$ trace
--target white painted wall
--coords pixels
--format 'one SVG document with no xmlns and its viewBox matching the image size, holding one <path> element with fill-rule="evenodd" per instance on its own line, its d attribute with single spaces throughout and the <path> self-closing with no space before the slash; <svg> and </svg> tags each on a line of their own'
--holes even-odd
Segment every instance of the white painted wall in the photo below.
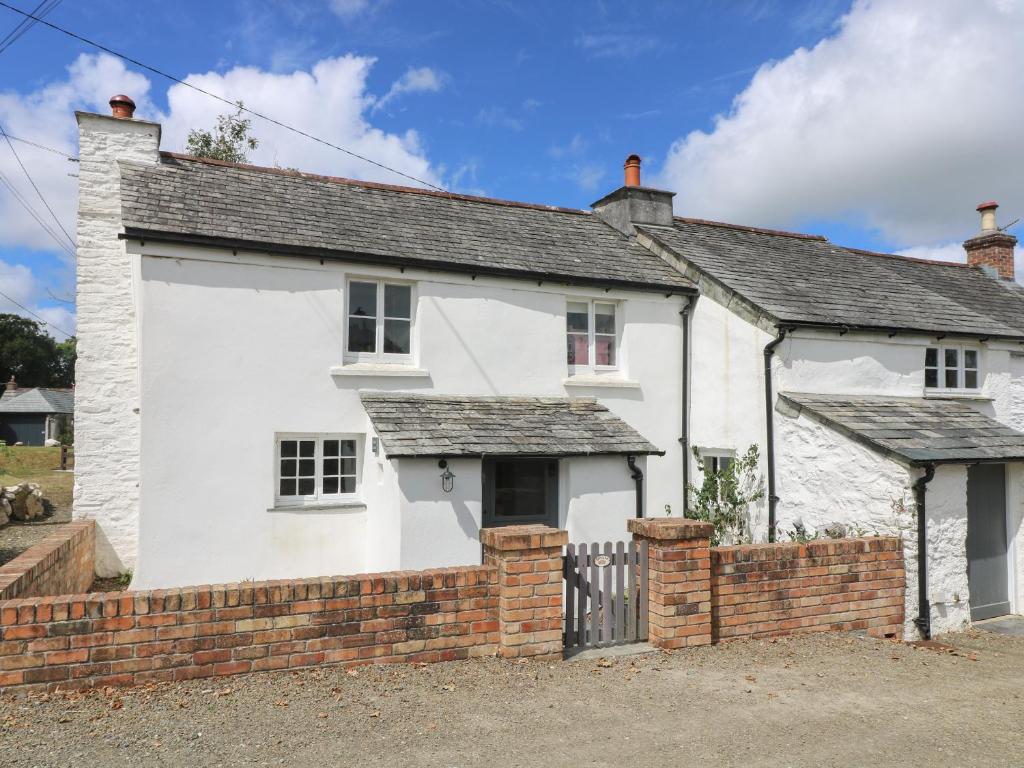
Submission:
<svg viewBox="0 0 1024 768">
<path fill-rule="evenodd" d="M 142 477 L 139 563 L 134 586 L 151 587 L 190 583 L 458 564 L 479 561 L 478 529 L 482 488 L 478 462 L 453 462 L 457 488 L 449 499 L 441 492 L 436 461 L 389 460 L 372 456 L 370 426 L 358 398 L 359 388 L 459 394 L 594 395 L 668 454 L 645 461 L 649 510 L 682 509 L 679 374 L 681 363 L 680 298 L 640 292 L 601 292 L 410 270 L 341 265 L 310 260 L 146 244 L 132 248 L 141 254 Z M 329 370 L 342 362 L 345 282 L 349 272 L 362 276 L 400 278 L 417 283 L 416 366 L 429 372 L 428 377 L 334 376 Z M 360 493 L 366 509 L 325 512 L 272 512 L 275 432 L 346 432 L 365 436 Z M 565 296 L 591 296 L 618 301 L 624 323 L 621 377 L 635 384 L 622 387 L 565 386 Z M 625 519 L 634 514 L 632 483 L 623 457 L 565 462 L 566 510 L 571 527 L 584 519 L 594 532 L 625 535 Z"/>
<path fill-rule="evenodd" d="M 112 576 L 135 567 L 138 537 L 137 511 L 139 502 L 139 396 L 136 294 L 138 258 L 128 254 L 118 235 L 122 231 L 118 159 L 154 164 L 158 157 L 160 126 L 154 123 L 77 113 L 80 131 L 79 198 L 77 229 L 77 349 L 75 407 L 75 479 L 73 517 L 97 520 L 96 572 L 101 576 Z"/>
<path fill-rule="evenodd" d="M 631 538 L 626 532 L 626 520 L 635 516 L 635 486 L 624 457 L 619 456 L 571 458 L 561 462 L 561 484 L 562 494 L 559 525 L 569 530 L 569 542 L 613 542 Z M 664 508 L 653 508 L 645 482 L 648 516 L 662 516 Z M 653 459 L 640 459 L 636 464 L 647 475 L 647 466 L 655 464 Z"/>
</svg>

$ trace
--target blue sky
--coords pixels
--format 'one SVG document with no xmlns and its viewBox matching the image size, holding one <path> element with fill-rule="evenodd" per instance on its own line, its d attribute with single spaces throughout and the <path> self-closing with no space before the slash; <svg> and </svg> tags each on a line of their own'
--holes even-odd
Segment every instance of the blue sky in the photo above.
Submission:
<svg viewBox="0 0 1024 768">
<path fill-rule="evenodd" d="M 960 259 L 959 242 L 977 227 L 974 204 L 995 197 L 1013 216 L 1024 214 L 1021 174 L 1020 106 L 1024 16 L 1000 0 L 977 4 L 938 0 L 755 0 L 671 2 L 430 2 L 362 0 L 221 1 L 161 3 L 65 0 L 48 19 L 134 57 L 417 176 L 459 191 L 583 208 L 621 183 L 622 161 L 632 151 L 644 156 L 645 182 L 674 189 L 678 214 L 819 232 L 843 244 Z M 11 134 L 76 153 L 73 109 L 105 109 L 105 97 L 123 90 L 137 99 L 141 115 L 164 122 L 164 149 L 181 150 L 187 128 L 209 126 L 225 107 L 38 25 L 0 55 L 0 121 Z M 73 264 L 0 186 L 0 289 L 60 327 L 73 330 L 73 304 Z M 401 179 L 255 121 L 252 131 L 264 141 L 253 162 L 402 183 Z M 69 231 L 74 225 L 74 165 L 36 148 L 14 145 Z M 44 213 L 5 145 L 0 142 L 0 170 Z M 15 14 L 0 8 L 0 37 L 18 22 Z M 11 0 L 29 10 L 36 0 Z"/>
</svg>

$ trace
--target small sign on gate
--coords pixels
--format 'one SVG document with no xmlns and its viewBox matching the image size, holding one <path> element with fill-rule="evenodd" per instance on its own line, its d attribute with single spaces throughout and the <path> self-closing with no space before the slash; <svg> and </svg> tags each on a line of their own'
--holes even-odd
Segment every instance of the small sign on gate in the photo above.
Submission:
<svg viewBox="0 0 1024 768">
<path fill-rule="evenodd" d="M 607 555 L 599 555 L 593 558 L 594 565 L 602 568 L 606 567 L 610 565 L 612 561 L 611 557 Z"/>
</svg>

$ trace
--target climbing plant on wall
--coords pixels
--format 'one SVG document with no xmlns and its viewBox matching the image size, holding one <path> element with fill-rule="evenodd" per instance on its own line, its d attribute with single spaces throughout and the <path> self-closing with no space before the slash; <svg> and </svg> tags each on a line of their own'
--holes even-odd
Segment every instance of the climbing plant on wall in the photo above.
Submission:
<svg viewBox="0 0 1024 768">
<path fill-rule="evenodd" d="M 717 470 L 702 456 L 697 448 L 692 449 L 703 478 L 700 485 L 689 484 L 687 490 L 689 511 L 687 516 L 711 523 L 714 527 L 712 545 L 725 545 L 749 542 L 751 537 L 749 517 L 751 506 L 764 498 L 765 494 L 763 479 L 759 473 L 759 447 L 755 444 L 749 447 L 745 453 L 729 462 L 720 464 Z"/>
</svg>

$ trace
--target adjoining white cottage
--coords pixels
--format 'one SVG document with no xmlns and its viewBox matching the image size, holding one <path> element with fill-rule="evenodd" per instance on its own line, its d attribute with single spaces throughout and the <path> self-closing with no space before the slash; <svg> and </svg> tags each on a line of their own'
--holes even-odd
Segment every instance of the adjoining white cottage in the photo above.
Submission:
<svg viewBox="0 0 1024 768">
<path fill-rule="evenodd" d="M 568 528 L 574 540 L 620 539 L 637 508 L 658 511 L 683 507 L 682 389 L 683 327 L 680 313 L 696 291 L 685 276 L 590 213 L 205 161 L 159 152 L 159 125 L 128 119 L 79 113 L 81 130 L 79 446 L 74 514 L 96 518 L 104 541 L 99 562 L 103 573 L 134 569 L 133 586 L 145 587 L 443 566 L 480 562 L 480 526 L 538 520 Z"/>
</svg>

